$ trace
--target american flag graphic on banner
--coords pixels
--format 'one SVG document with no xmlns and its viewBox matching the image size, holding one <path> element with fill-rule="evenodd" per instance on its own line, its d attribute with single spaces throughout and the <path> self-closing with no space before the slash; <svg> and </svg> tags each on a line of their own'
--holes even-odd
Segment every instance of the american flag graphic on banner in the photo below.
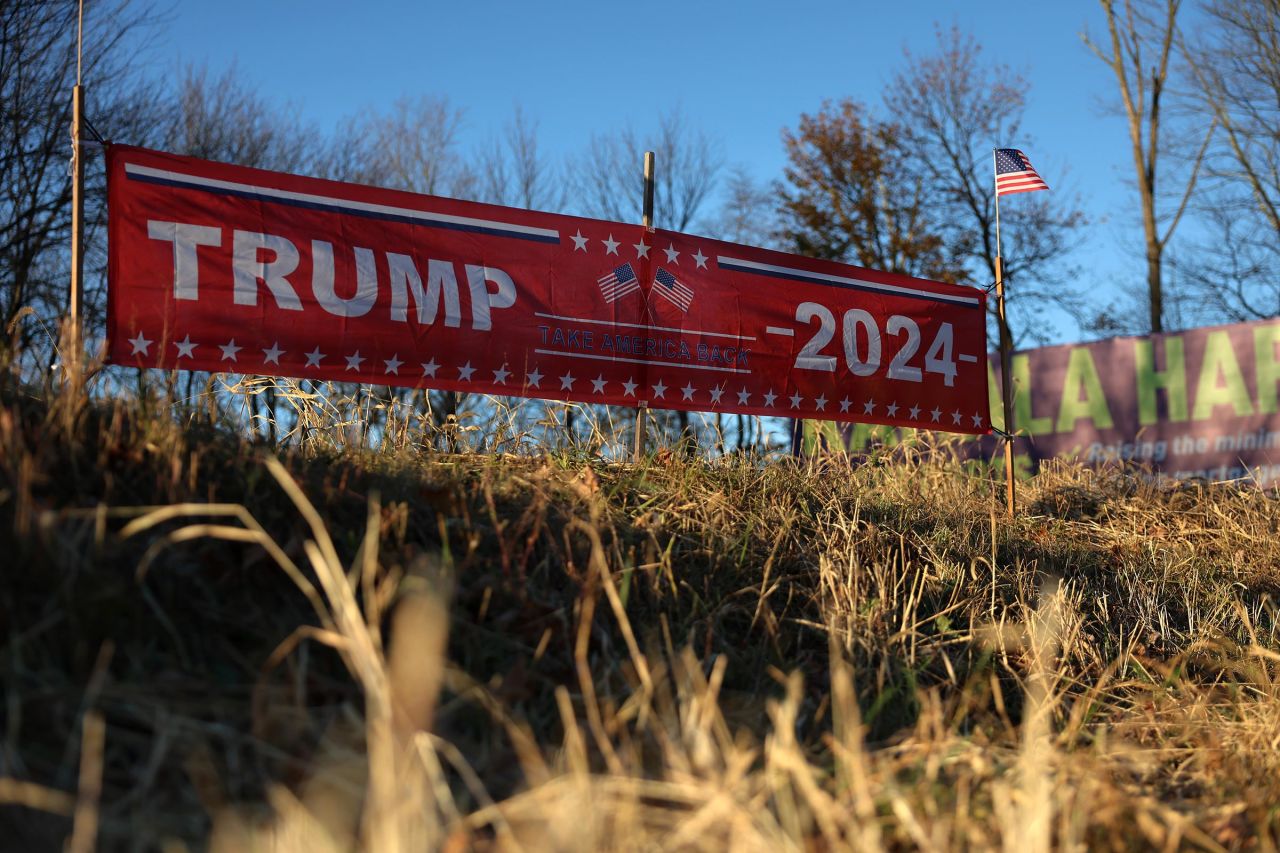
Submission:
<svg viewBox="0 0 1280 853">
<path fill-rule="evenodd" d="M 671 273 L 663 268 L 659 267 L 655 275 L 655 285 L 652 291 L 657 295 L 668 300 L 683 312 L 687 312 L 694 296 L 694 291 L 686 285 L 681 282 Z"/>
<path fill-rule="evenodd" d="M 1034 169 L 1023 152 L 1016 149 L 995 149 L 995 184 L 997 197 L 1005 195 L 1050 189 Z"/>
<path fill-rule="evenodd" d="M 632 292 L 640 289 L 639 283 L 630 263 L 625 263 L 604 276 L 598 279 L 600 290 L 606 302 L 611 303 Z"/>
</svg>

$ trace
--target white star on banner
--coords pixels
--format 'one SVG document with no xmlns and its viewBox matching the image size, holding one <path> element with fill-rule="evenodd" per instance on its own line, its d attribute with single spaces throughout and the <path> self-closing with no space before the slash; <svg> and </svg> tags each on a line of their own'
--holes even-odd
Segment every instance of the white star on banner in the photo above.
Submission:
<svg viewBox="0 0 1280 853">
<path fill-rule="evenodd" d="M 848 412 L 851 405 L 852 401 L 846 397 L 840 401 L 840 413 Z"/>
<path fill-rule="evenodd" d="M 361 356 L 358 350 L 353 354 L 346 357 L 347 366 L 346 367 L 346 371 L 359 370 L 362 363 L 366 358 Z"/>
<path fill-rule="evenodd" d="M 935 407 L 935 409 L 931 411 L 931 421 L 938 422 L 942 413 L 940 409 Z"/>
<path fill-rule="evenodd" d="M 422 371 L 424 377 L 428 377 L 435 378 L 439 365 L 433 357 L 428 363 L 421 363 Z"/>
<path fill-rule="evenodd" d="M 707 256 L 703 255 L 699 246 L 697 253 L 693 256 L 697 267 L 698 268 L 706 269 Z"/>
<path fill-rule="evenodd" d="M 771 389 L 764 395 L 764 407 L 773 407 L 777 396 Z"/>
<path fill-rule="evenodd" d="M 962 419 L 962 414 L 959 410 L 955 410 L 952 414 L 954 424 L 959 425 Z"/>
<path fill-rule="evenodd" d="M 751 395 L 744 386 L 737 394 L 739 405 L 746 405 Z"/>
<path fill-rule="evenodd" d="M 723 386 L 713 387 L 709 392 L 712 403 L 718 405 L 725 390 Z"/>
<path fill-rule="evenodd" d="M 644 243 L 642 238 L 642 241 L 633 245 L 637 253 L 637 259 L 642 258 L 647 258 L 648 256 L 649 246 Z"/>
<path fill-rule="evenodd" d="M 675 250 L 673 244 L 669 244 L 669 249 L 663 250 L 667 257 L 667 261 L 673 263 L 678 263 L 677 259 L 679 254 L 679 252 Z"/>
<path fill-rule="evenodd" d="M 909 410 L 909 414 L 910 418 L 914 420 L 918 420 L 921 409 L 918 405 L 913 405 Z"/>
<path fill-rule="evenodd" d="M 789 399 L 791 403 L 791 408 L 798 408 L 800 404 L 803 400 L 803 397 L 797 392 L 796 394 L 792 395 Z"/>
<path fill-rule="evenodd" d="M 696 389 L 692 385 L 690 381 L 686 386 L 680 389 L 682 393 L 682 399 L 691 401 Z"/>
<path fill-rule="evenodd" d="M 825 410 L 825 407 L 828 401 L 826 400 L 825 396 L 820 396 L 815 399 L 815 405 L 818 410 Z"/>
<path fill-rule="evenodd" d="M 189 334 L 187 334 L 183 341 L 173 343 L 179 349 L 178 358 L 186 357 L 193 358 L 193 351 L 198 345 L 190 340 Z"/>
<path fill-rule="evenodd" d="M 572 390 L 572 386 L 576 379 L 571 373 L 567 373 L 559 378 L 561 383 L 560 388 L 562 390 Z"/>
<path fill-rule="evenodd" d="M 494 382 L 498 384 L 506 384 L 507 377 L 511 375 L 511 371 L 506 369 L 506 365 L 505 362 L 499 370 L 493 370 Z"/>
<path fill-rule="evenodd" d="M 384 360 L 386 374 L 398 375 L 398 368 L 404 364 L 404 362 L 398 359 L 398 354 L 393 354 L 392 358 Z"/>
<path fill-rule="evenodd" d="M 980 414 L 976 413 L 972 416 L 973 426 L 976 427 L 981 427 L 983 420 Z"/>
<path fill-rule="evenodd" d="M 872 414 L 875 408 L 875 403 L 873 399 L 871 399 L 864 404 L 864 414 Z"/>
<path fill-rule="evenodd" d="M 221 360 L 230 360 L 234 362 L 238 360 L 236 355 L 243 347 L 237 346 L 233 337 L 226 345 L 218 345 L 222 352 Z"/>
<path fill-rule="evenodd" d="M 587 238 L 580 234 L 580 228 L 576 234 L 571 237 L 575 245 L 574 247 L 575 251 L 580 250 L 585 252 L 586 250 Z"/>
<path fill-rule="evenodd" d="M 467 361 L 462 367 L 458 368 L 459 372 L 459 381 L 471 381 L 471 377 L 475 370 L 471 365 L 470 361 Z"/>
<path fill-rule="evenodd" d="M 593 392 L 598 393 L 604 393 L 604 389 L 607 382 L 603 377 L 601 373 L 595 380 L 591 380 L 593 388 Z"/>
<path fill-rule="evenodd" d="M 279 349 L 278 341 L 273 344 L 271 348 L 262 350 L 264 354 L 264 363 L 273 363 L 279 366 L 279 357 L 286 351 Z"/>
<path fill-rule="evenodd" d="M 652 389 L 656 398 L 663 398 L 666 390 L 667 390 L 667 386 L 660 381 L 656 385 L 652 386 Z"/>
<path fill-rule="evenodd" d="M 895 400 L 887 409 L 887 416 L 892 417 L 896 417 L 899 407 Z"/>
<path fill-rule="evenodd" d="M 526 373 L 526 385 L 530 387 L 540 387 L 540 382 L 544 375 L 539 372 L 535 366 L 534 371 Z"/>
<path fill-rule="evenodd" d="M 618 255 L 617 248 L 620 243 L 612 238 L 611 232 L 606 240 L 602 241 L 606 249 L 606 254 Z"/>
<path fill-rule="evenodd" d="M 132 346 L 132 350 L 131 355 L 141 354 L 147 356 L 149 347 L 153 341 L 145 338 L 140 330 L 134 339 L 127 339 Z"/>
<path fill-rule="evenodd" d="M 627 381 L 623 383 L 624 391 L 624 396 L 635 396 L 635 392 L 638 385 L 637 383 L 633 381 L 633 377 L 629 377 Z"/>
<path fill-rule="evenodd" d="M 321 352 L 317 346 L 313 351 L 305 354 L 306 360 L 305 367 L 320 367 L 320 362 L 325 356 L 325 354 Z"/>
</svg>

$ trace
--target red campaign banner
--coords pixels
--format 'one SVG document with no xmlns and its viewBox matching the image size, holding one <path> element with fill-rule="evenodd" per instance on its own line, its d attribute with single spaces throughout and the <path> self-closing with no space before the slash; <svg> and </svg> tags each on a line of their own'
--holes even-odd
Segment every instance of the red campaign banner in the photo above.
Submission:
<svg viewBox="0 0 1280 853">
<path fill-rule="evenodd" d="M 271 375 L 669 409 L 871 422 L 979 434 L 989 432 L 984 292 L 636 225 L 523 210 L 270 172 L 131 147 L 108 149 L 109 209 L 108 355 L 113 364 Z"/>
</svg>

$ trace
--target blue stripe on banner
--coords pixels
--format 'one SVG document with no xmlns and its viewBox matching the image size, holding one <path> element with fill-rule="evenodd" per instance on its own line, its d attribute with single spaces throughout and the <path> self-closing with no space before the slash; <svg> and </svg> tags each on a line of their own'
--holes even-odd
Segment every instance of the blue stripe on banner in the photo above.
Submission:
<svg viewBox="0 0 1280 853">
<path fill-rule="evenodd" d="M 747 262 L 738 262 L 731 258 L 718 257 L 717 266 L 724 269 L 782 279 L 799 281 L 844 289 L 938 302 L 944 302 L 970 308 L 980 308 L 981 302 L 975 297 L 932 293 L 924 290 L 915 290 L 899 285 L 882 285 L 877 283 L 807 272 L 803 270 L 781 267 L 766 267 Z"/>
<path fill-rule="evenodd" d="M 197 183 L 145 175 L 127 171 L 127 177 L 131 180 L 165 186 L 202 191 L 212 194 L 253 200 L 305 209 L 339 213 L 382 221 L 395 222 L 426 227 L 526 240 L 534 242 L 557 244 L 561 242 L 558 234 L 534 234 L 503 228 L 499 222 L 488 225 L 478 225 L 450 222 L 396 214 L 364 210 L 344 205 L 336 199 L 331 203 L 285 198 L 265 193 L 221 187 L 209 187 Z"/>
</svg>

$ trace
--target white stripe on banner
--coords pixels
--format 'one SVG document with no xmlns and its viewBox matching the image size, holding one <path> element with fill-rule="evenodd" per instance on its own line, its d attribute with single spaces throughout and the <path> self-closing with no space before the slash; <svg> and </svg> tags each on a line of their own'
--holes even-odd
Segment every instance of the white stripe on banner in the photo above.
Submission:
<svg viewBox="0 0 1280 853">
<path fill-rule="evenodd" d="M 722 367 L 636 358 L 630 358 L 622 356 L 608 356 L 585 353 L 545 349 L 534 349 L 536 354 L 610 362 L 618 362 L 651 365 L 672 368 L 678 368 L 709 372 L 723 372 L 741 374 L 749 374 L 751 370 L 738 368 Z"/>
<path fill-rule="evenodd" d="M 823 284 L 888 293 L 976 307 L 981 304 L 979 298 L 958 295 L 944 294 L 908 287 L 845 277 L 799 269 L 779 266 L 718 255 L 717 260 L 718 265 L 725 268 Z"/>
<path fill-rule="evenodd" d="M 757 340 L 755 336 L 709 331 L 698 329 L 681 328 L 607 320 L 579 317 L 538 312 L 534 312 L 535 316 L 548 319 L 582 323 L 678 333 L 706 337 L 713 337 L 751 341 Z"/>
<path fill-rule="evenodd" d="M 128 174 L 155 181 L 232 194 L 246 194 L 293 204 L 321 206 L 341 211 L 406 219 L 429 225 L 500 233 L 548 242 L 559 242 L 559 231 L 510 223 L 444 214 L 312 194 L 296 192 L 180 173 L 130 163 L 124 166 Z"/>
</svg>

